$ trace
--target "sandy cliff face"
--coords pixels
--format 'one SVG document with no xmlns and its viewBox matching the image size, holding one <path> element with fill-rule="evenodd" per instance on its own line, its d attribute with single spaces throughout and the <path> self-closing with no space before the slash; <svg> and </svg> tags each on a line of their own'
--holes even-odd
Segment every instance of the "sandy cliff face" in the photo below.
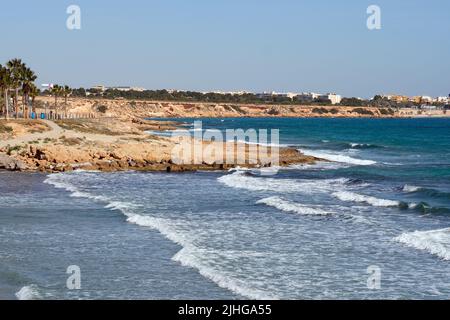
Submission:
<svg viewBox="0 0 450 320">
<path fill-rule="evenodd" d="M 204 103 L 159 102 L 147 101 L 140 101 L 72 98 L 68 100 L 68 110 L 72 113 L 87 113 L 96 112 L 100 110 L 105 110 L 105 113 L 98 113 L 110 117 L 125 117 L 129 118 L 138 117 L 168 117 L 181 118 L 185 117 L 189 118 L 212 117 L 352 117 L 356 118 L 363 117 L 404 117 L 427 116 L 445 116 L 446 114 L 442 111 L 424 111 L 409 109 L 394 110 L 392 109 L 361 107 L 327 106 L 273 105 L 251 105 Z M 54 102 L 52 97 L 40 97 L 38 101 L 47 102 L 51 107 Z"/>
</svg>

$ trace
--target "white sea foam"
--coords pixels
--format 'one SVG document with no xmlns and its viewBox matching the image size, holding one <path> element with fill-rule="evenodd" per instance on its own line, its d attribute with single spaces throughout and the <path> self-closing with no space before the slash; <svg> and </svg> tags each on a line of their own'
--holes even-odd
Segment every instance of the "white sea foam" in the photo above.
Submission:
<svg viewBox="0 0 450 320">
<path fill-rule="evenodd" d="M 342 154 L 334 153 L 328 151 L 320 150 L 315 151 L 303 149 L 299 149 L 299 151 L 308 156 L 310 156 L 318 158 L 335 162 L 344 163 L 355 165 L 367 166 L 376 164 L 377 162 L 376 161 L 359 159 L 353 158 Z"/>
<path fill-rule="evenodd" d="M 345 191 L 339 191 L 341 192 L 336 192 L 332 194 L 335 197 L 343 201 L 349 202 L 366 203 L 376 207 L 396 207 L 400 206 L 401 203 L 398 201 L 389 200 L 385 199 L 381 199 L 374 197 L 365 195 L 361 195 L 353 192 Z"/>
<path fill-rule="evenodd" d="M 181 264 L 181 265 L 195 269 L 204 277 L 214 282 L 221 287 L 237 294 L 251 299 L 262 300 L 272 300 L 278 298 L 262 290 L 252 288 L 245 281 L 237 279 L 233 275 L 218 269 L 208 263 L 208 255 L 217 255 L 217 252 L 208 253 L 192 244 L 194 241 L 170 222 L 169 220 L 139 215 L 129 215 L 128 222 L 134 224 L 144 227 L 148 227 L 157 230 L 168 239 L 173 242 L 178 244 L 183 247 L 172 259 L 172 260 Z"/>
<path fill-rule="evenodd" d="M 426 231 L 418 231 L 410 233 L 405 233 L 394 239 L 394 241 L 404 244 L 409 247 L 429 252 L 431 254 L 435 255 L 444 260 L 450 261 L 450 228 L 445 229 Z"/>
<path fill-rule="evenodd" d="M 78 198 L 86 198 L 97 201 L 102 202 L 108 202 L 109 198 L 102 196 L 93 195 L 93 194 L 82 191 L 78 188 L 66 180 L 66 176 L 60 174 L 52 174 L 48 176 L 44 183 L 52 185 L 56 188 L 65 190 L 71 192 L 71 197 Z M 71 174 L 82 174 L 87 172 L 75 172 Z"/>
<path fill-rule="evenodd" d="M 18 300 L 42 300 L 43 298 L 40 293 L 37 286 L 33 284 L 29 286 L 25 286 L 18 291 L 15 295 L 16 296 Z"/>
<path fill-rule="evenodd" d="M 259 204 L 264 204 L 268 206 L 273 207 L 284 212 L 302 215 L 317 216 L 332 216 L 360 224 L 368 224 L 372 225 L 374 223 L 365 217 L 348 213 L 341 210 L 325 210 L 316 206 L 308 206 L 298 203 L 286 200 L 282 198 L 278 197 L 269 197 L 256 202 Z M 349 208 L 345 208 L 347 212 Z"/>
<path fill-rule="evenodd" d="M 239 171 L 232 174 L 229 174 L 218 178 L 218 181 L 229 187 L 240 189 L 244 189 L 252 191 L 274 191 L 282 193 L 305 193 L 310 194 L 320 192 L 328 192 L 334 190 L 338 186 L 345 184 L 349 179 L 307 180 L 282 179 L 253 177 Z"/>
<path fill-rule="evenodd" d="M 278 297 L 263 290 L 253 288 L 244 280 L 238 279 L 228 272 L 219 272 L 216 268 L 209 266 L 209 264 L 204 262 L 204 257 L 207 256 L 202 249 L 197 252 L 193 251 L 192 248 L 186 247 L 179 251 L 172 259 L 172 260 L 180 263 L 181 265 L 197 269 L 202 276 L 214 282 L 221 287 L 229 290 L 239 295 L 256 300 L 278 300 Z"/>
<path fill-rule="evenodd" d="M 288 170 L 292 169 L 297 170 L 335 170 L 349 167 L 350 165 L 345 163 L 331 162 L 319 161 L 314 164 L 297 164 L 289 165 L 288 167 L 284 167 L 281 169 Z"/>
<path fill-rule="evenodd" d="M 113 210 L 120 211 L 125 214 L 128 215 L 128 214 L 132 214 L 132 210 L 141 207 L 140 205 L 137 205 L 133 203 L 120 201 L 109 201 L 111 202 L 104 207 L 111 210 Z"/>
<path fill-rule="evenodd" d="M 319 208 L 316 208 L 298 203 L 286 200 L 279 197 L 270 197 L 258 201 L 257 204 L 264 204 L 268 206 L 274 207 L 282 211 L 292 213 L 303 215 L 320 215 L 323 216 L 332 214 Z"/>
<path fill-rule="evenodd" d="M 288 145 L 282 144 L 270 143 L 266 143 L 252 142 L 241 140 L 229 140 L 226 142 L 231 143 L 236 142 L 238 143 L 250 145 L 257 145 L 265 147 L 283 148 L 288 147 Z"/>
<path fill-rule="evenodd" d="M 422 189 L 423 188 L 415 186 L 409 185 L 405 185 L 402 189 L 403 192 L 408 193 L 413 193 L 418 191 Z"/>
<path fill-rule="evenodd" d="M 368 148 L 375 147 L 372 144 L 360 143 L 350 143 L 351 148 L 355 148 L 357 149 L 364 148 Z"/>
<path fill-rule="evenodd" d="M 167 219 L 153 217 L 136 214 L 134 210 L 141 206 L 126 202 L 113 200 L 105 196 L 100 196 L 81 191 L 70 183 L 65 181 L 68 175 L 60 174 L 49 175 L 45 182 L 59 188 L 72 192 L 71 196 L 88 198 L 99 202 L 106 203 L 105 208 L 122 212 L 127 218 L 127 222 L 136 225 L 156 230 L 169 240 L 183 247 L 172 259 L 182 265 L 196 269 L 203 276 L 213 281 L 221 287 L 247 298 L 259 300 L 277 299 L 277 297 L 268 293 L 263 290 L 253 288 L 244 281 L 239 279 L 225 271 L 213 267 L 209 265 L 207 256 L 198 248 L 194 245 L 195 239 L 192 238 L 182 230 L 177 227 L 175 223 Z M 38 297 L 33 287 L 25 287 L 21 293 L 21 297 Z"/>
</svg>

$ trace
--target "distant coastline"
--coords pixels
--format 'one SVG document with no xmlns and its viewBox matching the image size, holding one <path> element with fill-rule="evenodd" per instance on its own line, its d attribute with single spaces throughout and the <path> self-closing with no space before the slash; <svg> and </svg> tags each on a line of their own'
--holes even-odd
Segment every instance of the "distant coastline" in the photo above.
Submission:
<svg viewBox="0 0 450 320">
<path fill-rule="evenodd" d="M 129 118 L 203 118 L 207 117 L 214 118 L 249 117 L 261 118 L 266 117 L 280 117 L 305 118 L 312 117 L 335 118 L 404 118 L 427 117 L 450 117 L 450 110 L 440 109 L 425 110 L 417 108 L 402 108 L 359 106 L 323 105 L 281 104 L 251 104 L 229 103 L 192 102 L 140 100 L 93 98 L 84 98 L 72 97 L 67 99 L 68 109 L 73 113 L 97 113 L 101 116 Z M 50 96 L 41 96 L 36 99 L 37 108 L 42 108 L 46 105 L 51 107 L 54 99 Z"/>
<path fill-rule="evenodd" d="M 178 165 L 173 163 L 172 152 L 178 143 L 169 138 L 151 134 L 156 131 L 173 131 L 180 127 L 180 123 L 175 122 L 143 120 L 151 118 L 177 118 L 317 118 L 375 118 L 384 119 L 449 117 L 447 110 L 425 110 L 410 108 L 399 109 L 372 107 L 281 105 L 270 105 L 176 102 L 138 101 L 121 99 L 83 98 L 69 97 L 64 103 L 64 109 L 56 105 L 53 96 L 40 96 L 35 99 L 34 113 L 38 119 L 0 120 L 0 169 L 19 171 L 65 172 L 79 169 L 105 171 L 125 171 L 130 170 L 176 172 L 204 170 L 228 170 L 242 165 L 235 163 L 221 165 L 215 162 Z M 320 159 L 306 155 L 294 149 L 278 147 L 279 151 L 281 166 L 304 163 L 311 164 Z M 271 162 L 260 162 L 243 167 L 272 167 Z M 226 143 L 223 148 L 233 150 L 237 147 Z M 258 159 L 257 155 L 251 155 L 251 159 Z"/>
</svg>

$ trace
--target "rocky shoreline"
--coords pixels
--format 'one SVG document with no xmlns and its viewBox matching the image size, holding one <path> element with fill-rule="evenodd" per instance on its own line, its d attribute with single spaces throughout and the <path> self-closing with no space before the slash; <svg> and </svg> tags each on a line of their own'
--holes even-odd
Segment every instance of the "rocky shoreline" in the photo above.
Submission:
<svg viewBox="0 0 450 320">
<path fill-rule="evenodd" d="M 271 161 L 258 158 L 259 147 L 255 149 L 247 145 L 242 146 L 245 150 L 245 159 L 251 160 L 244 163 L 227 161 L 227 153 L 233 156 L 237 153 L 238 143 L 225 143 L 219 147 L 224 148 L 224 161 L 203 161 L 199 163 L 194 161 L 181 164 L 173 160 L 172 153 L 174 147 L 181 142 L 172 139 L 148 134 L 147 130 L 165 130 L 177 128 L 177 123 L 158 122 L 135 119 L 131 121 L 106 119 L 98 120 L 81 120 L 61 121 L 56 124 L 50 122 L 48 126 L 56 126 L 60 132 L 49 131 L 41 133 L 39 137 L 34 137 L 32 141 L 23 139 L 23 143 L 14 146 L 8 145 L 0 149 L 0 169 L 12 171 L 33 172 L 68 172 L 76 170 L 88 170 L 108 172 L 133 170 L 146 171 L 169 172 L 206 171 L 229 170 L 237 167 L 250 168 L 270 167 L 274 165 Z M 265 151 L 269 153 L 276 151 L 279 155 L 279 163 L 275 164 L 282 167 L 294 164 L 314 164 L 318 159 L 304 155 L 295 149 L 289 148 L 275 148 L 268 147 Z M 189 147 L 192 142 L 192 138 L 186 138 Z M 203 142 L 207 146 L 212 142 Z M 50 135 L 55 138 L 49 139 Z"/>
<path fill-rule="evenodd" d="M 0 154 L 0 170 L 17 171 L 24 171 L 28 170 L 28 169 L 27 165 L 23 162 L 14 158 L 1 153 Z"/>
</svg>

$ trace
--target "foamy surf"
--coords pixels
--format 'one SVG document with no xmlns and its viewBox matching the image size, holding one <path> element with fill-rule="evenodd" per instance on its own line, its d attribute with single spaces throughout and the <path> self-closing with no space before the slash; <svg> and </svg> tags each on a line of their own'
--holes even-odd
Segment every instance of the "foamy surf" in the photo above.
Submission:
<svg viewBox="0 0 450 320">
<path fill-rule="evenodd" d="M 366 149 L 379 148 L 379 146 L 371 144 L 365 143 L 350 143 L 350 147 L 353 149 Z"/>
<path fill-rule="evenodd" d="M 281 169 L 286 170 L 315 170 L 319 171 L 330 170 L 336 170 L 346 168 L 347 168 L 351 165 L 345 163 L 331 162 L 319 161 L 313 164 L 293 164 L 286 167 L 281 168 Z"/>
<path fill-rule="evenodd" d="M 445 229 L 426 231 L 418 231 L 410 233 L 405 233 L 394 239 L 394 241 L 401 243 L 405 245 L 416 249 L 425 251 L 442 259 L 450 262 L 450 228 Z"/>
<path fill-rule="evenodd" d="M 243 172 L 238 171 L 232 174 L 225 175 L 217 179 L 219 182 L 229 187 L 239 189 L 243 189 L 251 191 L 258 191 L 262 192 L 269 191 L 273 191 L 281 193 L 303 193 L 310 194 L 320 192 L 330 192 L 338 186 L 344 185 L 349 179 L 300 180 L 288 179 L 281 179 L 257 177 L 251 176 Z"/>
<path fill-rule="evenodd" d="M 360 159 L 353 158 L 345 155 L 330 152 L 321 150 L 315 151 L 303 149 L 299 149 L 299 151 L 303 153 L 305 155 L 314 157 L 334 162 L 345 163 L 353 165 L 368 166 L 373 165 L 378 163 L 376 161 Z"/>
<path fill-rule="evenodd" d="M 326 216 L 331 214 L 331 212 L 328 212 L 321 209 L 312 207 L 289 201 L 279 197 L 270 197 L 258 201 L 257 204 L 262 204 L 273 207 L 285 212 L 297 214 L 302 215 L 313 215 Z"/>
<path fill-rule="evenodd" d="M 52 185 L 57 188 L 64 189 L 72 193 L 71 196 L 87 198 L 102 203 L 106 203 L 105 208 L 113 210 L 119 211 L 127 217 L 127 222 L 138 226 L 152 229 L 157 231 L 169 240 L 183 247 L 172 259 L 184 266 L 192 268 L 196 270 L 204 277 L 214 282 L 219 286 L 245 298 L 257 300 L 275 300 L 279 298 L 263 290 L 253 288 L 243 281 L 224 271 L 209 266 L 207 261 L 202 261 L 203 253 L 197 254 L 202 251 L 193 244 L 194 240 L 169 220 L 135 213 L 135 210 L 141 206 L 129 202 L 117 201 L 105 196 L 96 195 L 82 191 L 65 180 L 66 175 L 62 174 L 54 174 L 48 176 L 45 182 Z M 20 297 L 38 297 L 38 291 L 33 287 L 25 287 L 20 293 Z"/>
<path fill-rule="evenodd" d="M 299 203 L 287 200 L 276 196 L 263 199 L 256 202 L 256 204 L 261 204 L 269 206 L 290 214 L 294 214 L 306 216 L 311 216 L 328 217 L 332 216 L 334 217 L 343 219 L 343 221 L 350 221 L 354 223 L 363 224 L 374 224 L 369 220 L 362 216 L 348 213 L 341 210 L 325 210 L 317 206 L 313 206 L 311 205 L 307 206 Z"/>
<path fill-rule="evenodd" d="M 377 207 L 399 207 L 401 204 L 401 202 L 392 200 L 382 199 L 370 196 L 358 194 L 353 192 L 345 191 L 339 191 L 341 192 L 336 192 L 332 194 L 335 197 L 342 201 L 347 202 L 365 203 Z"/>
<path fill-rule="evenodd" d="M 229 290 L 241 296 L 256 300 L 278 300 L 278 297 L 263 290 L 252 288 L 245 280 L 237 279 L 232 275 L 225 271 L 221 272 L 206 263 L 202 261 L 205 255 L 203 251 L 192 247 L 185 247 L 176 254 L 172 259 L 174 261 L 179 263 L 184 266 L 196 269 L 204 277 L 212 281 L 222 288 Z"/>
<path fill-rule="evenodd" d="M 15 295 L 18 300 L 42 300 L 43 298 L 40 293 L 37 286 L 33 284 L 34 285 L 25 286 L 20 289 Z"/>
<path fill-rule="evenodd" d="M 183 266 L 195 269 L 204 277 L 212 281 L 222 288 L 229 290 L 234 293 L 247 298 L 257 300 L 275 300 L 279 298 L 262 290 L 253 288 L 243 281 L 238 279 L 224 271 L 218 270 L 205 261 L 207 255 L 204 250 L 200 249 L 191 243 L 194 241 L 186 235 L 169 221 L 164 219 L 134 214 L 129 216 L 127 222 L 159 231 L 165 237 L 169 240 L 183 247 L 171 260 L 179 263 Z"/>
<path fill-rule="evenodd" d="M 422 189 L 423 188 L 415 186 L 409 185 L 405 185 L 402 189 L 403 192 L 408 193 L 413 193 L 418 191 Z"/>
</svg>

